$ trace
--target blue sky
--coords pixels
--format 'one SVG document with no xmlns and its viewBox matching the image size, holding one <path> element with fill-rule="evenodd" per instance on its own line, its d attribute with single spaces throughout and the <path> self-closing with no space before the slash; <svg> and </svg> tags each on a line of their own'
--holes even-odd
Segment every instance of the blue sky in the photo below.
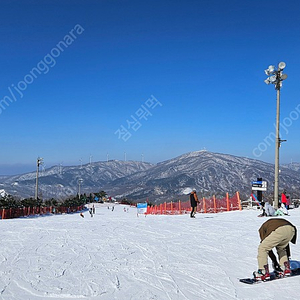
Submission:
<svg viewBox="0 0 300 300">
<path fill-rule="evenodd" d="M 1 138 L 0 157 L 0 174 L 14 174 L 35 170 L 35 163 L 38 156 L 43 157 L 46 168 L 58 164 L 71 165 L 89 162 L 91 155 L 94 162 L 112 159 L 142 160 L 155 163 L 192 151 L 205 149 L 214 152 L 225 153 L 259 159 L 273 163 L 275 150 L 274 140 L 268 138 L 275 132 L 276 104 L 276 92 L 273 85 L 266 86 L 264 70 L 271 64 L 277 65 L 281 60 L 287 63 L 285 71 L 288 75 L 281 91 L 281 138 L 289 140 L 280 147 L 280 163 L 300 162 L 300 92 L 299 88 L 300 6 L 299 1 L 241 1 L 237 0 L 177 1 L 89 1 L 1 1 L 0 22 L 1 45 L 0 50 L 0 134 Z M 143 118 L 138 114 L 146 109 L 152 114 Z M 122 125 L 127 131 L 127 135 L 118 135 Z M 135 118 L 139 123 L 130 123 Z"/>
</svg>

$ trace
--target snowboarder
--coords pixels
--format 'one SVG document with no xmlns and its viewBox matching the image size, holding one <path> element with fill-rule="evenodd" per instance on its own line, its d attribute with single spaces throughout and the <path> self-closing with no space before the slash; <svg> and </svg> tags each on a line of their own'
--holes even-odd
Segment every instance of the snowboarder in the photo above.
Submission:
<svg viewBox="0 0 300 300">
<path fill-rule="evenodd" d="M 265 280 L 270 279 L 270 276 L 268 264 L 268 256 L 270 257 L 273 263 L 273 267 L 275 271 L 281 276 L 289 276 L 291 273 L 289 260 L 290 254 L 289 242 L 295 244 L 297 236 L 297 230 L 295 226 L 288 221 L 284 219 L 277 218 L 273 218 L 263 223 L 259 230 L 261 242 L 258 248 L 258 253 L 257 257 L 258 263 L 258 271 L 253 272 L 254 278 L 257 280 Z M 275 255 L 272 250 L 275 246 L 276 248 L 279 260 L 279 263 L 278 263 Z"/>
<path fill-rule="evenodd" d="M 268 202 L 265 202 L 265 207 L 264 207 L 266 215 L 269 216 L 274 216 L 275 214 L 275 210 L 273 206 Z"/>
<path fill-rule="evenodd" d="M 195 216 L 197 209 L 197 203 L 199 203 L 199 201 L 196 193 L 196 189 L 193 189 L 191 193 L 190 194 L 191 211 L 190 216 L 191 218 L 195 218 Z"/>
<path fill-rule="evenodd" d="M 288 212 L 284 204 L 282 202 L 281 205 L 277 210 L 275 213 L 276 216 L 279 216 L 288 215 Z"/>
</svg>

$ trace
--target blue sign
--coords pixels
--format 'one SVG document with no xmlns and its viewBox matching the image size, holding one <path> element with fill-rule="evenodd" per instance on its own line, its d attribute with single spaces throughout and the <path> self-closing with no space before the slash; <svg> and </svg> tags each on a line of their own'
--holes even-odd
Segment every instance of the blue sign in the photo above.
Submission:
<svg viewBox="0 0 300 300">
<path fill-rule="evenodd" d="M 252 185 L 262 185 L 262 181 L 254 181 L 253 180 Z"/>
<path fill-rule="evenodd" d="M 140 214 L 145 214 L 147 211 L 147 203 L 137 203 L 137 213 Z"/>
<path fill-rule="evenodd" d="M 265 191 L 267 191 L 267 182 L 265 181 L 253 181 L 252 184 L 252 190 Z"/>
</svg>

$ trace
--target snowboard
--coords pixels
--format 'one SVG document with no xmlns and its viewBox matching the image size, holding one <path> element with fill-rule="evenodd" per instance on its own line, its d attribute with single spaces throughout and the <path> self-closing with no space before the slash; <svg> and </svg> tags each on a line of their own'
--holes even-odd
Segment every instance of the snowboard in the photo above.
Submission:
<svg viewBox="0 0 300 300">
<path fill-rule="evenodd" d="M 291 274 L 290 276 L 282 277 L 278 276 L 278 273 L 274 272 L 271 273 L 270 279 L 269 279 L 265 281 L 257 280 L 253 278 L 247 278 L 239 279 L 240 282 L 248 284 L 256 284 L 260 283 L 267 282 L 279 279 L 283 279 L 291 277 L 300 275 L 300 268 L 295 269 L 291 270 Z"/>
</svg>

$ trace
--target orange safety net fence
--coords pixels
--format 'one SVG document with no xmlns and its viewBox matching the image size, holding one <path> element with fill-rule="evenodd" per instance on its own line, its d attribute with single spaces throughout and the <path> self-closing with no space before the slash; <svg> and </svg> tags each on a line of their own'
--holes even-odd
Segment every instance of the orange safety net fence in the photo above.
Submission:
<svg viewBox="0 0 300 300">
<path fill-rule="evenodd" d="M 66 207 L 33 207 L 11 208 L 0 208 L 0 218 L 3 219 L 8 219 L 38 215 L 57 214 L 67 213 L 71 213 L 80 211 L 84 209 L 84 205 L 80 205 L 82 206 Z"/>
<path fill-rule="evenodd" d="M 200 202 L 197 207 L 197 213 L 216 213 L 226 211 L 242 210 L 240 198 L 238 192 L 236 192 L 235 195 L 229 198 L 228 192 L 224 198 L 218 199 L 214 196 L 210 198 L 205 198 L 199 199 Z M 147 207 L 147 214 L 181 214 L 190 213 L 191 209 L 190 201 L 181 202 L 180 200 L 177 202 L 165 202 L 161 204 Z"/>
</svg>

